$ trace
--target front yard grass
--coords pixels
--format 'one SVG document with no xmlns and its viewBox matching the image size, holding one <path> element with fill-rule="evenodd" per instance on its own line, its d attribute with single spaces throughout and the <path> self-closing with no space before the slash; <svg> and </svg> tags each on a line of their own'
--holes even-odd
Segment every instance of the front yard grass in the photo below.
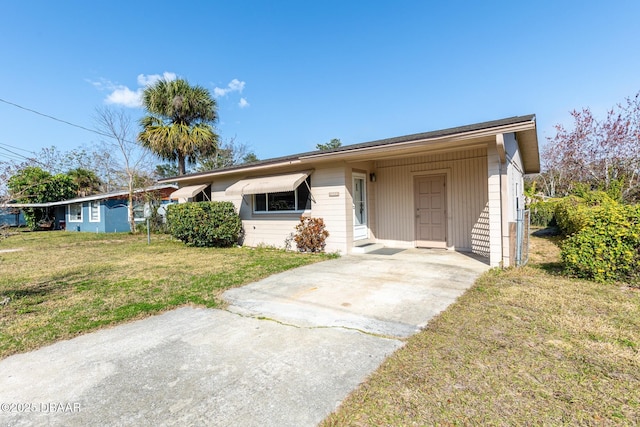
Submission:
<svg viewBox="0 0 640 427">
<path fill-rule="evenodd" d="M 221 293 L 228 288 L 245 284 L 284 270 L 327 259 L 328 255 L 314 255 L 264 248 L 199 248 L 189 247 L 164 235 L 153 236 L 151 245 L 147 245 L 146 235 L 132 235 L 123 233 L 101 234 L 66 232 L 18 232 L 0 242 L 0 358 L 35 348 L 107 326 L 125 322 L 188 304 L 210 307 L 221 307 Z"/>
<path fill-rule="evenodd" d="M 640 425 L 640 290 L 623 285 L 608 285 L 562 277 L 560 273 L 559 251 L 553 240 L 531 237 L 530 262 L 525 268 L 488 271 L 452 306 L 429 323 L 425 330 L 411 337 L 405 346 L 387 359 L 375 373 L 342 403 L 341 407 L 323 422 L 323 426 L 503 425 Z"/>
</svg>

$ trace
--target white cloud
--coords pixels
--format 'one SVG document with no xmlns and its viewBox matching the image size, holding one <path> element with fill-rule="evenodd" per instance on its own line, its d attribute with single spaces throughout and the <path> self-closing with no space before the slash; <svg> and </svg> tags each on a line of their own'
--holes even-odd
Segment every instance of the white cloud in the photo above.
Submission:
<svg viewBox="0 0 640 427">
<path fill-rule="evenodd" d="M 97 89 L 101 91 L 110 91 L 104 101 L 107 104 L 113 104 L 131 108 L 138 108 L 142 106 L 142 93 L 146 87 L 153 84 L 162 79 L 170 80 L 175 80 L 178 76 L 174 73 L 165 71 L 163 74 L 154 74 L 150 75 L 138 74 L 137 79 L 138 88 L 132 89 L 123 85 L 116 84 L 106 79 L 101 78 L 97 81 L 86 80 Z"/>
<path fill-rule="evenodd" d="M 245 108 L 250 106 L 249 102 L 244 98 L 241 97 L 239 102 L 238 104 L 240 108 Z"/>
<path fill-rule="evenodd" d="M 227 94 L 227 90 L 225 89 L 223 89 L 216 87 L 214 89 L 214 96 L 217 97 L 221 97 L 226 95 Z"/>
<path fill-rule="evenodd" d="M 235 92 L 242 93 L 245 85 L 245 81 L 240 81 L 237 79 L 233 79 L 227 86 L 226 88 L 222 88 L 216 87 L 214 89 L 214 96 L 219 97 L 225 96 L 230 93 Z"/>
<path fill-rule="evenodd" d="M 139 85 L 144 87 L 155 84 L 158 81 L 162 79 L 169 81 L 174 81 L 177 77 L 176 73 L 167 72 L 165 71 L 162 75 L 156 74 L 144 76 L 146 75 L 140 73 L 137 77 L 137 81 Z"/>
<path fill-rule="evenodd" d="M 125 107 L 133 108 L 142 107 L 142 89 L 140 88 L 134 91 L 125 86 L 119 86 L 110 93 L 104 101 L 108 104 L 112 104 L 121 105 Z"/>
</svg>

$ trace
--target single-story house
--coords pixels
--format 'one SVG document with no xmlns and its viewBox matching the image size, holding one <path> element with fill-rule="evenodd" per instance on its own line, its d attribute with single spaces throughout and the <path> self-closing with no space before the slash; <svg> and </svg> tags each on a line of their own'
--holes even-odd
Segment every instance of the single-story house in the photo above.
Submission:
<svg viewBox="0 0 640 427">
<path fill-rule="evenodd" d="M 385 246 L 396 248 L 428 247 L 470 252 L 487 257 L 491 266 L 514 265 L 514 232 L 518 211 L 524 208 L 523 175 L 540 171 L 540 163 L 535 115 L 527 115 L 458 127 L 355 144 L 324 151 L 315 151 L 166 179 L 159 182 L 177 182 L 180 186 L 178 202 L 188 202 L 206 193 L 204 199 L 233 202 L 241 215 L 244 231 L 243 244 L 251 246 L 262 244 L 284 247 L 302 215 L 323 218 L 329 234 L 325 250 L 344 254 L 366 251 L 367 247 Z"/>
<path fill-rule="evenodd" d="M 125 232 L 130 230 L 128 219 L 128 190 L 97 194 L 84 197 L 80 197 L 63 201 L 42 203 L 11 203 L 6 206 L 13 208 L 47 208 L 46 222 L 51 222 L 52 228 L 74 231 L 104 233 L 109 232 Z M 175 185 L 158 185 L 135 190 L 134 211 L 134 221 L 139 222 L 145 222 L 145 207 L 149 207 L 149 201 L 144 197 L 145 193 L 155 193 L 155 198 L 162 204 L 170 203 L 169 195 L 178 189 Z"/>
</svg>

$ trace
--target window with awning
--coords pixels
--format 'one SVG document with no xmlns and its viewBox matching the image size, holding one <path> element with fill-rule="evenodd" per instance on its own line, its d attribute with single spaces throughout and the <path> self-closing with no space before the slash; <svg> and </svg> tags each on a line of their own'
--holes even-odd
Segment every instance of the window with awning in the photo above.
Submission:
<svg viewBox="0 0 640 427">
<path fill-rule="evenodd" d="M 301 185 L 310 175 L 312 171 L 302 171 L 304 172 L 289 173 L 280 175 L 276 175 L 264 177 L 252 178 L 241 180 L 227 188 L 225 192 L 226 196 L 235 195 L 251 195 L 265 193 L 272 193 L 289 192 L 293 191 Z"/>
<path fill-rule="evenodd" d="M 258 213 L 291 212 L 299 212 L 311 208 L 310 176 L 311 171 L 300 172 L 241 180 L 229 187 L 225 192 L 226 195 L 251 195 L 253 202 L 253 212 Z"/>
<path fill-rule="evenodd" d="M 171 193 L 169 197 L 171 199 L 192 199 L 197 195 L 205 190 L 208 186 L 208 184 L 201 184 L 199 185 L 185 186 Z"/>
</svg>

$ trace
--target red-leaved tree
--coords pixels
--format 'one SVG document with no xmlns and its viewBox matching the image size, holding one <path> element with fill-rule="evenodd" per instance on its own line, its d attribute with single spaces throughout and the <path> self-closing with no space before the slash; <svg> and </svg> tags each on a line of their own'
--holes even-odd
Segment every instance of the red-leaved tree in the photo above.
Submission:
<svg viewBox="0 0 640 427">
<path fill-rule="evenodd" d="M 604 118 L 598 119 L 589 108 L 572 111 L 573 127 L 568 129 L 559 124 L 555 126 L 556 136 L 548 138 L 548 143 L 542 153 L 543 167 L 544 171 L 539 178 L 542 189 L 549 196 L 563 196 L 571 193 L 578 184 L 594 189 L 601 189 L 619 197 L 624 201 L 633 202 L 640 198 L 640 92 L 633 97 L 628 98 L 622 103 L 609 110 Z"/>
</svg>

